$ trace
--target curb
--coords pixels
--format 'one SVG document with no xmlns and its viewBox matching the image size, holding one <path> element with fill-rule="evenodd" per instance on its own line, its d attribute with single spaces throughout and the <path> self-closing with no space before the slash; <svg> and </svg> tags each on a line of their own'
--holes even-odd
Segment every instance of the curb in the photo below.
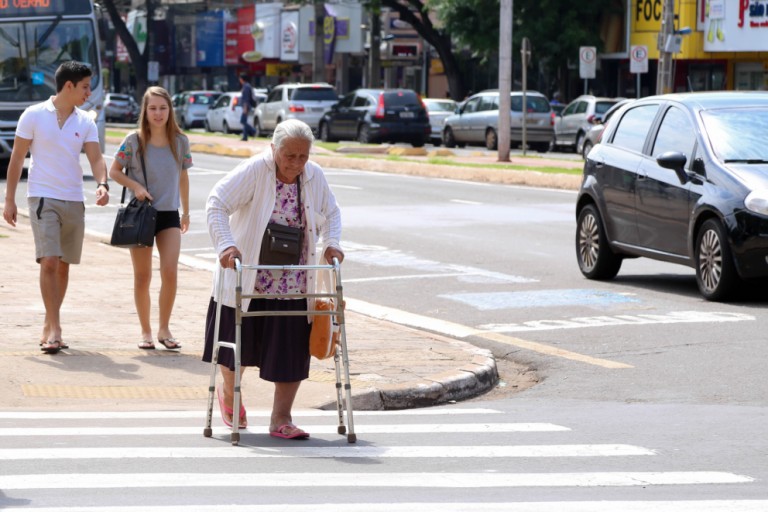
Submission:
<svg viewBox="0 0 768 512">
<path fill-rule="evenodd" d="M 499 380 L 498 370 L 494 356 L 489 350 L 476 348 L 468 343 L 451 340 L 452 344 L 460 344 L 468 346 L 464 350 L 474 354 L 471 361 L 456 371 L 448 371 L 404 384 L 380 388 L 373 387 L 352 395 L 352 405 L 354 410 L 396 410 L 429 407 L 474 398 L 492 389 Z M 323 403 L 316 406 L 322 410 L 336 410 L 336 400 Z"/>
</svg>

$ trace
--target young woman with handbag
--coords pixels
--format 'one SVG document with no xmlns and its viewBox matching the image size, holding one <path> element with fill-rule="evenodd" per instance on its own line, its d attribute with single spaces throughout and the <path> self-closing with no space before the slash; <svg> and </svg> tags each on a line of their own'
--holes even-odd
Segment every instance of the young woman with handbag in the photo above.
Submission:
<svg viewBox="0 0 768 512">
<path fill-rule="evenodd" d="M 138 130 L 126 136 L 117 152 L 109 174 L 113 180 L 128 189 L 130 199 L 149 200 L 157 211 L 155 239 L 160 259 L 159 323 L 157 333 L 157 341 L 167 349 L 181 349 L 181 344 L 174 339 L 169 326 L 177 289 L 177 273 L 181 242 L 181 234 L 187 232 L 190 223 L 189 206 L 189 180 L 187 171 L 192 165 L 189 141 L 177 125 L 169 93 L 161 87 L 154 86 L 147 89 L 142 102 Z M 155 349 L 150 319 L 151 301 L 149 292 L 152 274 L 152 247 L 131 247 L 130 251 L 134 272 L 134 298 L 141 329 L 140 349 Z M 178 211 L 181 206 L 182 214 Z"/>
</svg>

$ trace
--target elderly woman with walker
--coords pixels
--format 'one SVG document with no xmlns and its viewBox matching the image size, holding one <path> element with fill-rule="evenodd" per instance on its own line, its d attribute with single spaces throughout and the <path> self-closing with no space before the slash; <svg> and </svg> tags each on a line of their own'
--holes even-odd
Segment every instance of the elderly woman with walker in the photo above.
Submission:
<svg viewBox="0 0 768 512">
<path fill-rule="evenodd" d="M 286 120 L 277 126 L 269 149 L 244 161 L 215 185 L 208 198 L 206 210 L 209 230 L 221 267 L 233 269 L 237 258 L 246 266 L 261 264 L 262 243 L 266 229 L 276 224 L 298 229 L 304 235 L 297 257 L 297 266 L 344 261 L 344 254 L 340 247 L 341 212 L 320 166 L 308 160 L 314 137 L 310 127 L 300 120 Z M 308 379 L 310 362 L 309 341 L 311 327 L 309 315 L 244 317 L 241 326 L 241 368 L 258 367 L 260 378 L 274 383 L 273 405 L 268 429 L 271 436 L 286 439 L 305 439 L 310 435 L 293 423 L 292 408 L 302 380 Z M 215 340 L 235 341 L 235 306 L 244 311 L 308 311 L 307 299 L 284 297 L 243 299 L 242 304 L 235 305 L 235 271 L 214 272 L 213 290 L 207 313 L 203 361 L 211 362 Z M 301 270 L 259 270 L 242 270 L 242 289 L 265 295 L 313 294 L 318 285 L 315 273 Z M 235 378 L 234 350 L 222 346 L 217 358 L 224 385 L 217 389 L 221 415 L 225 424 L 232 427 Z M 238 412 L 239 427 L 247 427 L 246 408 L 241 405 Z M 220 333 L 214 333 L 217 305 L 221 301 Z M 316 248 L 321 241 L 322 251 Z M 224 282 L 219 286 L 220 275 Z"/>
</svg>

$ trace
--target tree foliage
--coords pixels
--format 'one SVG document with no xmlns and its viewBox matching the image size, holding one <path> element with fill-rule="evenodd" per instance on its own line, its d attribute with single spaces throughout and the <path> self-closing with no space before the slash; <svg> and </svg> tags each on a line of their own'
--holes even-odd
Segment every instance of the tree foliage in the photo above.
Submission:
<svg viewBox="0 0 768 512">
<path fill-rule="evenodd" d="M 526 37 L 531 41 L 533 62 L 540 61 L 552 70 L 566 66 L 568 62 L 577 59 L 579 46 L 595 46 L 603 52 L 602 32 L 606 22 L 611 16 L 623 14 L 624 5 L 620 0 L 591 0 L 587 2 L 563 2 L 559 0 L 513 0 L 513 45 L 519 51 L 521 38 Z M 468 48 L 475 56 L 485 59 L 493 58 L 498 53 L 500 0 L 427 0 L 443 24 L 446 31 L 452 35 L 458 48 Z"/>
</svg>

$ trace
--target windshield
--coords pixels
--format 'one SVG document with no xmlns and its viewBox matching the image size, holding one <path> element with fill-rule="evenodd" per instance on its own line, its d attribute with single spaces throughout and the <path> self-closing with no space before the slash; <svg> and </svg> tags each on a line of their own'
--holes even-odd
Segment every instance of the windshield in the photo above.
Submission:
<svg viewBox="0 0 768 512">
<path fill-rule="evenodd" d="M 768 109 L 764 108 L 755 107 L 746 109 L 713 110 L 702 112 L 702 118 L 707 135 L 717 158 L 723 161 L 768 161 L 768 146 L 765 142 L 765 135 L 768 131 Z"/>
<path fill-rule="evenodd" d="M 73 20 L 52 19 L 43 21 L 0 22 L 0 102 L 32 102 L 44 100 L 56 93 L 54 75 L 57 68 L 64 60 L 77 60 L 90 65 L 93 71 L 91 82 L 92 90 L 97 87 L 101 79 L 97 57 L 98 56 L 93 24 L 89 19 Z"/>
</svg>

